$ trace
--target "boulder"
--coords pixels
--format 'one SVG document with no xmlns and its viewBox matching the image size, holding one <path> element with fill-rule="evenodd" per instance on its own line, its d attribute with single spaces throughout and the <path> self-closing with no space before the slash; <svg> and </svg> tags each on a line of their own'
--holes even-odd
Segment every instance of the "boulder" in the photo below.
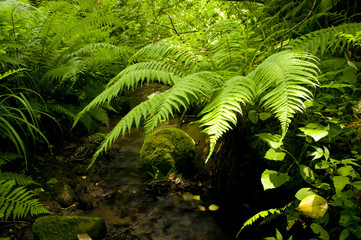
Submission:
<svg viewBox="0 0 361 240">
<path fill-rule="evenodd" d="M 99 240 L 103 239 L 106 235 L 106 227 L 103 219 L 99 217 L 70 216 L 69 216 L 43 216 L 45 217 L 40 217 L 34 222 L 33 227 L 33 234 L 34 240 L 77 240 L 77 234 L 87 233 L 93 240 Z"/>
<path fill-rule="evenodd" d="M 61 186 L 56 193 L 55 199 L 62 205 L 65 206 L 69 206 L 73 203 L 76 198 L 76 194 L 74 190 L 67 184 Z"/>
<path fill-rule="evenodd" d="M 195 143 L 191 137 L 183 131 L 179 129 L 175 128 L 166 128 L 155 131 L 148 136 L 145 140 L 141 149 L 140 154 L 140 160 L 143 168 L 147 171 L 153 172 L 153 167 L 155 167 L 165 176 L 173 167 L 180 173 L 186 173 L 190 169 L 194 168 Z"/>
</svg>

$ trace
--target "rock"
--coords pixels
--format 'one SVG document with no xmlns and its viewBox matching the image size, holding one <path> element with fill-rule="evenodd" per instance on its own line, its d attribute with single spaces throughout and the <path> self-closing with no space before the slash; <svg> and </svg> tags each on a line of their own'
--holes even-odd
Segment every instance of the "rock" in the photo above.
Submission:
<svg viewBox="0 0 361 240">
<path fill-rule="evenodd" d="M 195 144 L 192 138 L 182 130 L 175 128 L 166 128 L 159 130 L 155 131 L 148 136 L 144 142 L 140 152 L 140 156 L 142 167 L 147 171 L 153 172 L 153 166 L 159 169 L 162 174 L 166 175 L 173 167 L 181 173 L 185 173 L 189 169 L 193 168 L 194 163 L 195 149 Z"/>
<path fill-rule="evenodd" d="M 61 186 L 58 190 L 56 194 L 56 199 L 61 205 L 65 206 L 69 206 L 73 203 L 76 198 L 76 194 L 74 190 L 67 184 L 66 184 L 62 186 Z"/>
<path fill-rule="evenodd" d="M 58 216 L 43 216 L 45 217 L 40 217 L 34 222 L 33 227 L 33 234 L 34 240 L 78 240 L 77 235 L 79 234 L 86 233 L 90 236 L 92 240 L 99 240 L 103 239 L 106 235 L 106 227 L 103 219 L 99 217 L 95 218 L 91 217 L 75 216 L 68 216 L 64 217 Z"/>
</svg>

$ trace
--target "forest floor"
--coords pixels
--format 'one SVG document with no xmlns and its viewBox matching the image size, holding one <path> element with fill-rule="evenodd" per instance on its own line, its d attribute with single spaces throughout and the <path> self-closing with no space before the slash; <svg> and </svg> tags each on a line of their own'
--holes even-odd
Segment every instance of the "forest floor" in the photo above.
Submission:
<svg viewBox="0 0 361 240">
<path fill-rule="evenodd" d="M 166 179 L 154 181 L 149 181 L 150 175 L 142 171 L 140 167 L 139 155 L 145 136 L 143 129 L 132 130 L 132 132 L 116 142 L 104 157 L 99 158 L 89 170 L 85 171 L 89 164 L 93 153 L 97 145 L 89 141 L 89 137 L 84 137 L 72 142 L 68 142 L 56 150 L 52 156 L 47 156 L 44 162 L 44 166 L 40 169 L 41 177 L 45 182 L 55 178 L 57 183 L 43 185 L 43 191 L 39 197 L 47 209 L 60 216 L 72 216 L 70 215 L 101 217 L 105 220 L 107 228 L 107 235 L 104 239 L 133 239 L 148 240 L 187 239 L 208 240 L 229 239 L 217 218 L 218 212 L 208 210 L 209 206 L 213 204 L 207 194 L 209 170 L 200 170 L 197 175 L 190 180 L 178 179 Z M 198 155 L 203 153 L 205 135 L 201 134 L 197 126 L 184 124 L 182 128 L 195 140 Z M 32 240 L 31 224 L 23 224 L 19 223 L 12 227 L 14 239 Z M 76 191 L 76 197 L 68 204 L 59 203 L 56 192 L 59 188 L 66 184 Z M 178 126 L 179 118 L 161 126 L 161 128 Z M 103 128 L 100 132 L 105 133 L 110 130 Z M 117 120 L 113 119 L 112 125 L 116 124 Z M 36 219 L 32 218 L 31 222 Z"/>
</svg>

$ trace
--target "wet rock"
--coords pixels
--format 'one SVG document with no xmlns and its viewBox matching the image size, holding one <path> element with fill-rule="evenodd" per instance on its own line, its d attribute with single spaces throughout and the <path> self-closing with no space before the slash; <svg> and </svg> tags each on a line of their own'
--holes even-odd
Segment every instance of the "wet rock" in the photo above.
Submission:
<svg viewBox="0 0 361 240">
<path fill-rule="evenodd" d="M 179 172 L 184 173 L 192 167 L 195 153 L 195 144 L 192 138 L 182 130 L 175 128 L 164 128 L 156 131 L 149 135 L 149 137 L 145 140 L 140 153 L 141 163 L 143 168 L 147 171 L 153 172 L 153 167 L 156 167 L 164 176 L 173 168 L 177 169 Z"/>
<path fill-rule="evenodd" d="M 64 184 L 66 185 L 61 186 L 56 193 L 56 197 L 55 198 L 61 205 L 65 206 L 69 206 L 73 203 L 76 198 L 76 194 L 74 190 L 67 184 Z"/>
<path fill-rule="evenodd" d="M 79 216 L 68 216 L 64 217 L 56 216 L 47 216 L 43 217 L 40 217 L 34 222 L 33 227 L 33 234 L 34 240 L 77 240 L 77 234 L 86 233 L 94 240 L 99 240 L 103 239 L 106 235 L 106 227 L 103 219 L 99 217 L 96 218 Z"/>
</svg>

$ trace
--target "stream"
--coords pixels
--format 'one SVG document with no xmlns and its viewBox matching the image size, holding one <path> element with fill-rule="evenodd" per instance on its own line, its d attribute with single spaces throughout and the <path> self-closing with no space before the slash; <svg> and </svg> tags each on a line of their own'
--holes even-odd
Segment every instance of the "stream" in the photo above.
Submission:
<svg viewBox="0 0 361 240">
<path fill-rule="evenodd" d="M 45 194 L 42 200 L 47 208 L 56 214 L 64 216 L 70 215 L 99 216 L 105 220 L 108 232 L 104 239 L 175 240 L 173 239 L 186 240 L 196 239 L 201 240 L 208 240 L 231 239 L 218 223 L 223 220 L 217 219 L 217 211 L 210 211 L 209 206 L 213 204 L 202 190 L 207 189 L 206 182 L 196 179 L 192 180 L 192 186 L 185 180 L 163 180 L 152 184 L 149 180 L 149 175 L 140 170 L 139 152 L 142 146 L 145 136 L 144 129 L 132 130 L 131 134 L 117 140 L 105 156 L 98 159 L 88 172 L 84 172 L 92 156 L 82 148 L 85 153 L 79 153 L 79 143 L 70 143 L 64 148 L 70 154 L 61 156 L 53 156 L 56 163 L 48 166 L 46 179 L 56 178 L 59 182 L 54 186 L 54 190 L 62 184 L 68 184 L 76 191 L 77 197 L 70 206 L 64 206 L 59 204 L 53 194 Z M 196 148 L 201 152 L 204 147 L 204 137 L 196 126 L 183 124 L 182 128 L 194 139 L 197 144 Z M 161 125 L 161 127 L 178 127 L 178 120 L 173 120 L 169 123 Z M 201 175 L 206 175 L 209 173 L 200 171 Z M 53 191 L 49 186 L 46 190 L 50 192 Z M 77 158 L 78 154 L 83 156 Z"/>
</svg>

